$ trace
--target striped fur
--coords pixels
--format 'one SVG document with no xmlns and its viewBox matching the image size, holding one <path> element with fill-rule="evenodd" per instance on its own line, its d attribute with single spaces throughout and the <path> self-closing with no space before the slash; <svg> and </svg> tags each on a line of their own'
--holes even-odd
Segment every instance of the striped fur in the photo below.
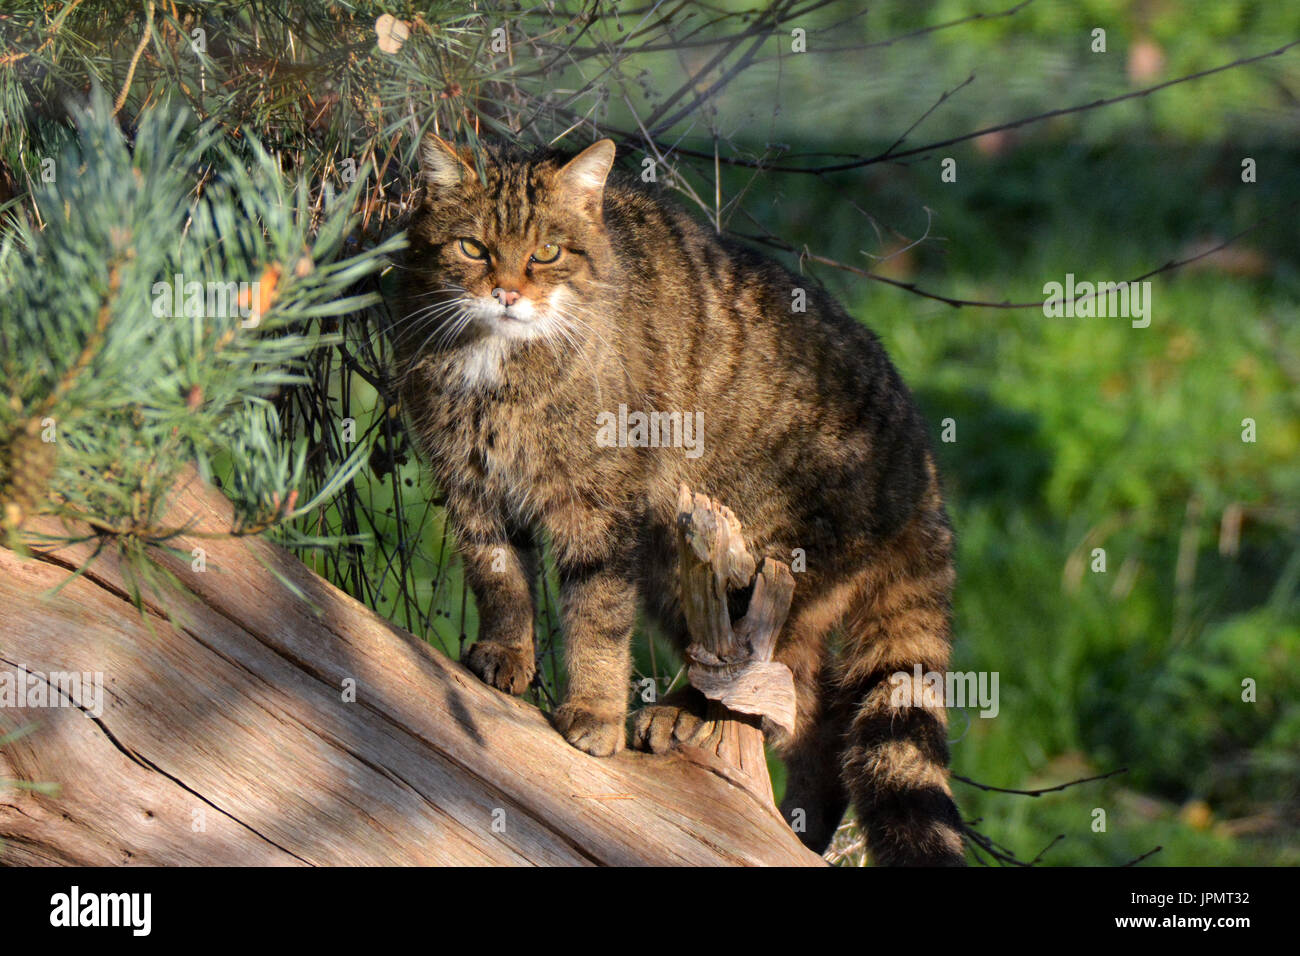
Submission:
<svg viewBox="0 0 1300 956">
<path fill-rule="evenodd" d="M 797 548 L 807 557 L 777 654 L 795 674 L 798 711 L 795 733 L 778 742 L 790 773 L 783 809 L 811 848 L 824 850 L 851 799 L 863 823 L 874 860 L 891 864 L 961 863 L 960 821 L 947 786 L 943 709 L 890 707 L 888 676 L 915 666 L 941 671 L 948 665 L 952 540 L 922 419 L 875 335 L 820 290 L 743 245 L 717 236 L 661 197 L 609 171 L 613 147 L 598 143 L 575 158 L 489 149 L 480 170 L 468 154 L 431 138 L 425 151 L 426 198 L 410 227 L 401 320 L 394 332 L 404 403 L 446 503 L 480 615 L 480 634 L 465 661 L 484 681 L 516 694 L 534 677 L 532 574 L 534 543 L 545 534 L 560 572 L 569 685 L 555 723 L 573 745 L 600 756 L 625 746 L 632 633 L 639 605 L 680 643 L 687 639 L 676 595 L 675 500 L 679 481 L 721 499 L 737 513 L 755 551 L 790 563 Z M 596 440 L 598 416 L 620 408 L 703 415 L 702 452 L 693 457 L 671 447 L 611 447 Z M 635 745 L 663 750 L 698 726 L 699 696 L 688 693 L 637 713 L 632 731 Z M 536 261 L 549 242 L 562 247 L 554 262 Z M 462 240 L 490 251 L 488 259 L 471 258 Z"/>
</svg>

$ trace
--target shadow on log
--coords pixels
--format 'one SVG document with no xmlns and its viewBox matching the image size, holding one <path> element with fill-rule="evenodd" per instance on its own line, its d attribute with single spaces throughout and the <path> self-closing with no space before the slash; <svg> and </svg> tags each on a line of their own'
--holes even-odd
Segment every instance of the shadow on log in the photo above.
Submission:
<svg viewBox="0 0 1300 956">
<path fill-rule="evenodd" d="M 0 708 L 0 736 L 27 724 L 30 732 L 0 747 L 0 779 L 57 783 L 57 795 L 0 786 L 0 863 L 101 865 L 502 864 L 819 865 L 765 799 L 721 768 L 678 758 L 625 752 L 612 759 L 594 759 L 567 745 L 538 709 L 487 687 L 466 670 L 316 576 L 291 554 L 264 539 L 223 537 L 232 517 L 226 499 L 193 476 L 178 489 L 167 522 L 193 529 L 158 559 L 187 589 L 147 597 L 143 615 L 129 602 L 130 576 L 111 548 L 78 575 L 98 543 L 92 538 L 25 558 L 0 547 L 0 673 L 23 677 L 27 706 Z M 102 675 L 102 707 L 95 704 L 92 678 L 75 692 L 56 673 Z M 28 532 L 67 533 L 53 521 L 30 522 Z M 191 548 L 205 550 L 207 571 L 192 570 Z M 39 705 L 32 692 L 40 685 L 51 699 Z"/>
</svg>

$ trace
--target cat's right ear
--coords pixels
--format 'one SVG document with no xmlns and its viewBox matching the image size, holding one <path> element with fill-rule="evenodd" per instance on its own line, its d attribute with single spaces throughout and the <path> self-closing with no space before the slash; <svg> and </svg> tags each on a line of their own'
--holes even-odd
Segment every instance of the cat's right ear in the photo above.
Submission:
<svg viewBox="0 0 1300 956">
<path fill-rule="evenodd" d="M 593 143 L 563 166 L 556 175 L 556 181 L 561 192 L 569 200 L 586 210 L 587 214 L 598 220 L 600 219 L 605 183 L 614 162 L 616 149 L 612 140 L 606 138 Z"/>
<path fill-rule="evenodd" d="M 472 159 L 458 150 L 455 146 L 433 133 L 428 133 L 422 142 L 420 151 L 421 173 L 428 188 L 432 191 L 453 188 L 463 182 L 477 182 L 477 176 Z"/>
</svg>

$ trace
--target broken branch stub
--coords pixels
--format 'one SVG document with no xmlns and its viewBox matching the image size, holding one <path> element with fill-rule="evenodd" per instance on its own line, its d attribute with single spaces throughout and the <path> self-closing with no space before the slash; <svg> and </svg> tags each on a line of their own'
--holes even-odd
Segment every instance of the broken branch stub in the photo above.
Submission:
<svg viewBox="0 0 1300 956">
<path fill-rule="evenodd" d="M 766 557 L 760 565 L 745 545 L 740 523 L 729 509 L 704 495 L 693 494 L 684 483 L 679 487 L 678 506 L 681 600 L 692 642 L 687 650 L 689 682 L 711 701 L 708 723 L 695 738 L 748 776 L 762 775 L 757 787 L 772 797 L 763 759 L 761 725 L 752 717 L 765 717 L 788 733 L 794 731 L 795 699 L 792 674 L 786 666 L 771 659 L 793 598 L 794 580 L 787 564 Z M 754 584 L 746 615 L 733 625 L 728 609 L 727 592 L 747 588 Z"/>
<path fill-rule="evenodd" d="M 717 700 L 730 710 L 766 717 L 788 733 L 794 730 L 795 702 L 792 674 L 786 665 L 771 660 L 777 636 L 788 612 L 795 582 L 787 565 L 765 558 L 747 614 L 732 629 L 739 657 L 721 654 L 696 641 L 686 651 L 691 663 L 689 674 L 690 682 L 711 700 Z"/>
</svg>

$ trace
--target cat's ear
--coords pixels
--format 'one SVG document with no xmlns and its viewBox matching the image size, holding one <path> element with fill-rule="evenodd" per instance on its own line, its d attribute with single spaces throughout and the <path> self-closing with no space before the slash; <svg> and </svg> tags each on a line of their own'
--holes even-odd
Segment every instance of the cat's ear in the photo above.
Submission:
<svg viewBox="0 0 1300 956">
<path fill-rule="evenodd" d="M 601 210 L 604 186 L 615 157 L 615 145 L 611 139 L 603 139 L 588 147 L 572 159 L 557 172 L 556 183 L 560 191 L 573 201 L 598 216 Z"/>
<path fill-rule="evenodd" d="M 464 181 L 477 182 L 477 176 L 472 160 L 457 150 L 455 146 L 432 133 L 425 136 L 420 148 L 421 172 L 428 187 L 434 190 L 452 188 Z"/>
</svg>

